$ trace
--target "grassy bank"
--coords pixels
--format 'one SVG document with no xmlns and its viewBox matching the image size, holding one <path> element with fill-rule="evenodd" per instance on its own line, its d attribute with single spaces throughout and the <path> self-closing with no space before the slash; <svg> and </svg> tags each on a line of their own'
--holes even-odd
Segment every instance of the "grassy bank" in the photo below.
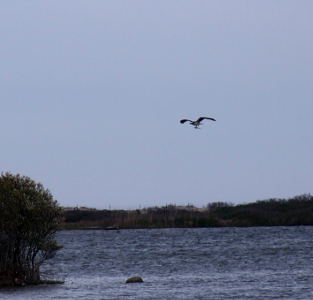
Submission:
<svg viewBox="0 0 313 300">
<path fill-rule="evenodd" d="M 126 210 L 95 210 L 81 209 L 65 210 L 65 221 L 62 228 L 66 230 L 73 229 L 106 229 L 113 226 L 123 229 L 150 228 L 194 228 L 199 227 L 266 226 L 284 226 L 307 225 L 313 225 L 313 197 L 308 193 L 288 199 L 269 199 L 247 204 L 235 205 L 223 202 L 221 203 L 211 203 L 205 208 L 200 209 L 192 206 L 179 207 L 175 205 L 169 205 L 162 207 L 153 207 L 139 210 L 124 211 Z"/>
</svg>

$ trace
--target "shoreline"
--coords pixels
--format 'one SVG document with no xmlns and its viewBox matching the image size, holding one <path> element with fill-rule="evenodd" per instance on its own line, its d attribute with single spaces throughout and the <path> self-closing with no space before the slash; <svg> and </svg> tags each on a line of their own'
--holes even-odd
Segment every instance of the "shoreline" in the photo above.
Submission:
<svg viewBox="0 0 313 300">
<path fill-rule="evenodd" d="M 186 206 L 167 205 L 162 207 L 154 207 L 132 210 L 100 210 L 83 208 L 81 211 L 79 208 L 72 210 L 68 209 L 64 211 L 65 220 L 61 227 L 61 230 L 108 230 L 131 229 L 175 228 L 200 228 L 223 227 L 244 227 L 267 226 L 296 226 L 303 225 L 308 226 L 313 225 L 313 197 L 308 193 L 288 199 L 269 199 L 246 204 L 235 205 L 231 203 L 223 202 L 212 203 L 208 204 L 206 208 L 197 208 L 190 205 Z"/>
</svg>

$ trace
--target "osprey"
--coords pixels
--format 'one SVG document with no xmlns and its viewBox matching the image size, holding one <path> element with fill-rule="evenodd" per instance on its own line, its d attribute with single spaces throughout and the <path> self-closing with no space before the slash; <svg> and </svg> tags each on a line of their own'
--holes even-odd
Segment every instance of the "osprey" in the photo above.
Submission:
<svg viewBox="0 0 313 300">
<path fill-rule="evenodd" d="M 191 125 L 192 125 L 196 128 L 194 129 L 200 129 L 199 126 L 201 125 L 201 121 L 205 119 L 211 120 L 213 121 L 217 121 L 213 118 L 205 117 L 201 117 L 199 118 L 195 121 L 190 120 L 188 119 L 184 119 L 180 120 L 180 124 L 181 122 L 182 124 L 186 122 L 187 121 L 189 121 Z"/>
</svg>

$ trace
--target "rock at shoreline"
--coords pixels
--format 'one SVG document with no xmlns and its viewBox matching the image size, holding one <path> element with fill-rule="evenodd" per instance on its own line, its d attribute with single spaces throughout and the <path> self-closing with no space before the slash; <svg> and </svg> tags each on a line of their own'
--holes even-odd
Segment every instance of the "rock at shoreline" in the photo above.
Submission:
<svg viewBox="0 0 313 300">
<path fill-rule="evenodd" d="M 135 277 L 131 277 L 126 280 L 126 283 L 141 283 L 143 282 L 142 278 L 138 276 L 133 276 Z"/>
<path fill-rule="evenodd" d="M 27 284 L 23 281 L 25 280 L 21 278 L 15 278 L 15 285 L 21 286 L 25 286 Z"/>
</svg>

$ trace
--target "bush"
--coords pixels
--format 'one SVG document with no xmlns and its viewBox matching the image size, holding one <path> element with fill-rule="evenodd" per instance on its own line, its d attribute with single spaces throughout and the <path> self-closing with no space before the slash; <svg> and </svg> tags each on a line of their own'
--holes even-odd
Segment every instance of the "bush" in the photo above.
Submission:
<svg viewBox="0 0 313 300">
<path fill-rule="evenodd" d="M 41 183 L 37 183 L 25 176 L 15 175 L 8 173 L 1 173 L 0 182 L 0 285 L 21 283 L 34 284 L 39 283 L 40 279 L 39 272 L 40 265 L 47 259 L 52 258 L 61 247 L 54 239 L 56 231 L 63 221 L 62 209 L 58 205 L 57 201 L 53 199 L 52 195 L 48 189 L 44 189 Z"/>
</svg>

